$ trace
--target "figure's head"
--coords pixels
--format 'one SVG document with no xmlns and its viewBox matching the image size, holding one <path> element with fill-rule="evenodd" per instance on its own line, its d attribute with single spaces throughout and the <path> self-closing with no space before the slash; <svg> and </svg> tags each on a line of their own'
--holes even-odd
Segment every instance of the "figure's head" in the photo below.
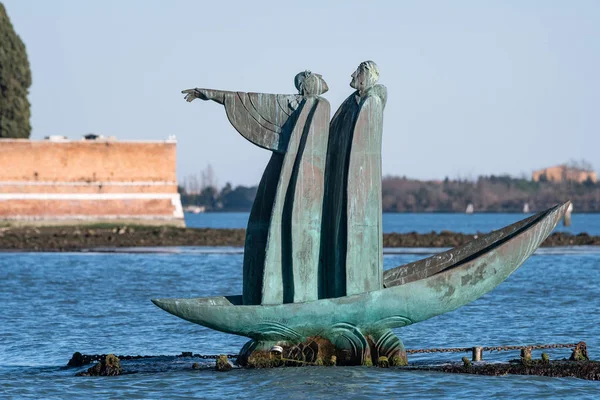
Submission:
<svg viewBox="0 0 600 400">
<path fill-rule="evenodd" d="M 320 74 L 315 74 L 308 70 L 303 72 L 299 73 L 295 76 L 295 85 L 299 93 L 304 96 L 318 96 L 328 91 L 328 87 L 326 83 Z"/>
<path fill-rule="evenodd" d="M 352 80 L 350 86 L 362 92 L 369 89 L 377 83 L 379 78 L 379 69 L 375 62 L 371 61 L 365 61 L 360 64 L 356 70 L 352 75 Z"/>
</svg>

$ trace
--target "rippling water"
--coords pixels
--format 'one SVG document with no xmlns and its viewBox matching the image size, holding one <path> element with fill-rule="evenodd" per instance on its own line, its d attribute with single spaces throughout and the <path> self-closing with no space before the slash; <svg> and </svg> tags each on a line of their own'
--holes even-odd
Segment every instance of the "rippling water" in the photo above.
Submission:
<svg viewBox="0 0 600 400">
<path fill-rule="evenodd" d="M 0 328 L 0 397 L 63 398 L 67 397 L 102 398 L 246 398 L 365 398 L 382 397 L 439 398 L 478 397 L 595 398 L 600 392 L 600 383 L 575 379 L 515 376 L 489 377 L 359 367 L 333 368 L 296 368 L 269 370 L 234 370 L 228 373 L 215 373 L 209 363 L 204 369 L 192 370 L 190 365 L 199 359 L 172 358 L 142 362 L 124 361 L 123 368 L 142 372 L 116 377 L 74 377 L 75 373 L 86 368 L 63 369 L 73 352 L 158 355 L 190 351 L 203 354 L 236 353 L 247 339 L 213 331 L 177 318 L 155 307 L 149 300 L 155 297 L 192 297 L 241 293 L 242 253 L 235 249 L 180 248 L 154 253 L 3 253 L 0 259 L 0 294 L 3 306 Z M 542 248 L 502 285 L 473 303 L 452 312 L 396 331 L 408 348 L 522 344 L 587 342 L 592 358 L 598 358 L 600 315 L 600 248 Z M 413 261 L 434 250 L 412 250 L 386 254 L 384 258 L 386 268 Z M 462 353 L 412 357 L 411 362 L 459 361 Z M 517 357 L 518 353 L 484 354 L 486 360 L 505 360 Z M 549 352 L 553 358 L 569 357 L 568 349 Z"/>
<path fill-rule="evenodd" d="M 411 232 L 426 233 L 433 231 L 439 232 L 445 230 L 465 233 L 488 232 L 505 226 L 527 217 L 527 214 L 505 213 L 482 213 L 469 215 L 460 213 L 383 213 L 383 232 L 388 233 L 392 232 L 405 233 Z M 217 213 L 185 214 L 185 220 L 188 227 L 229 228 L 246 228 L 249 213 L 237 212 L 239 213 Z M 592 235 L 600 235 L 600 213 L 594 214 L 580 214 L 574 213 L 572 217 L 572 225 L 566 228 L 560 223 L 555 230 L 575 234 L 586 232 Z"/>
</svg>

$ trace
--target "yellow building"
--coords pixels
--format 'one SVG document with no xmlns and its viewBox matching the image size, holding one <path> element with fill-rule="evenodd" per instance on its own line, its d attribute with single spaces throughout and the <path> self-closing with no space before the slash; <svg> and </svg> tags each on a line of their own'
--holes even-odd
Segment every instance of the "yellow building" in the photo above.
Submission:
<svg viewBox="0 0 600 400">
<path fill-rule="evenodd" d="M 575 181 L 581 183 L 589 179 L 593 182 L 597 182 L 597 176 L 596 172 L 567 166 L 566 164 L 560 165 L 534 171 L 532 174 L 533 181 L 545 180 L 557 182 L 566 181 Z"/>
</svg>

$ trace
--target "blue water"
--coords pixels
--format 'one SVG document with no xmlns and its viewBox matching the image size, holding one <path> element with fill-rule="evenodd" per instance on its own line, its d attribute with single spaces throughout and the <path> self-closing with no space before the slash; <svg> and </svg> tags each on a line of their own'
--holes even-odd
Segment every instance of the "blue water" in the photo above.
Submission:
<svg viewBox="0 0 600 400">
<path fill-rule="evenodd" d="M 155 307 L 149 300 L 155 297 L 185 297 L 236 294 L 241 292 L 242 253 L 225 249 L 179 248 L 172 251 L 149 253 L 4 253 L 0 256 L 0 299 L 3 303 L 0 330 L 0 398 L 282 398 L 428 398 L 598 398 L 600 383 L 570 378 L 553 378 L 518 376 L 488 377 L 359 367 L 299 368 L 268 370 L 234 370 L 228 373 L 213 372 L 211 363 L 201 370 L 191 370 L 191 364 L 199 359 L 169 358 L 156 366 L 127 361 L 121 363 L 125 369 L 138 369 L 139 373 L 114 377 L 74 377 L 75 373 L 86 368 L 63 369 L 73 352 L 159 355 L 190 351 L 203 354 L 236 353 L 246 339 L 217 332 L 179 319 Z M 503 284 L 478 300 L 453 312 L 396 331 L 408 348 L 522 344 L 588 342 L 591 358 L 599 358 L 600 294 L 600 248 L 572 247 L 539 250 Z M 386 268 L 413 261 L 434 250 L 420 249 L 385 255 Z M 411 362 L 459 361 L 462 353 L 410 357 Z M 487 360 L 505 360 L 518 357 L 518 353 L 484 354 Z M 569 356 L 569 350 L 554 350 L 549 353 L 555 359 Z"/>
<path fill-rule="evenodd" d="M 383 213 L 383 232 L 388 233 L 392 232 L 405 233 L 411 232 L 426 233 L 433 231 L 439 232 L 445 230 L 466 233 L 488 232 L 505 226 L 527 217 L 527 214 L 501 213 L 472 214 L 434 213 Z M 203 213 L 201 214 L 185 214 L 185 220 L 188 227 L 207 228 L 246 228 L 249 213 Z M 556 230 L 575 234 L 586 232 L 592 235 L 600 235 L 600 213 L 576 214 L 572 214 L 572 223 L 570 227 L 565 227 L 560 223 Z"/>
</svg>

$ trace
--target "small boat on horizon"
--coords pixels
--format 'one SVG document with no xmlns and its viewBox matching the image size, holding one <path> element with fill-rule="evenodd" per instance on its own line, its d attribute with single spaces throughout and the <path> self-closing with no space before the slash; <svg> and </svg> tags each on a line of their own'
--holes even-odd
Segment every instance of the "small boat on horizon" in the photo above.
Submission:
<svg viewBox="0 0 600 400">
<path fill-rule="evenodd" d="M 206 211 L 206 207 L 204 206 L 188 206 L 184 208 L 184 211 L 187 212 L 195 214 L 203 213 Z"/>
</svg>

